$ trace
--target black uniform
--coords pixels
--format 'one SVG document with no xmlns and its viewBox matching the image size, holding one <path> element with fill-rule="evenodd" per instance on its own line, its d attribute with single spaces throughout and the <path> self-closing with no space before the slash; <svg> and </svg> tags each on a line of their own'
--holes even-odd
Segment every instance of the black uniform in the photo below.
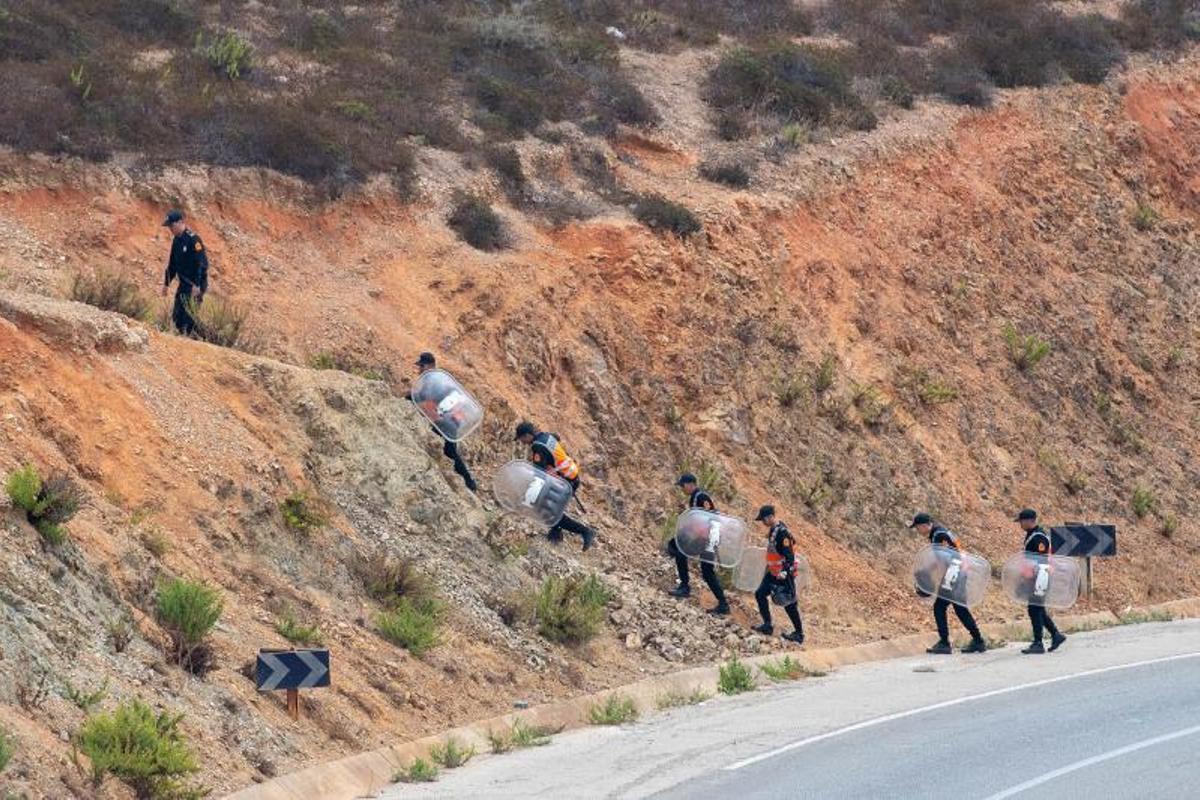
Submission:
<svg viewBox="0 0 1200 800">
<path fill-rule="evenodd" d="M 454 470 L 464 481 L 467 488 L 472 492 L 477 491 L 477 485 L 468 467 L 459 452 L 457 443 L 444 439 L 443 454 L 453 462 Z M 413 402 L 418 404 L 427 399 L 423 397 L 410 398 Z M 441 437 L 441 432 L 431 422 L 431 428 Z"/>
<path fill-rule="evenodd" d="M 701 565 L 702 578 L 713 594 L 718 603 L 718 608 L 727 607 L 728 604 L 714 564 L 702 560 Z M 685 591 L 690 589 L 689 559 L 680 551 L 673 536 L 669 541 L 667 547 L 669 553 L 674 557 L 680 582 L 680 589 Z M 686 509 L 702 509 L 707 511 L 716 512 L 715 503 L 709 494 L 698 487 L 688 497 Z"/>
<path fill-rule="evenodd" d="M 571 488 L 573 495 L 577 492 L 581 482 L 575 462 L 568 457 L 559 437 L 554 433 L 539 432 L 531 444 L 532 463 L 540 469 L 557 475 L 567 481 Z M 590 527 L 564 513 L 561 519 L 546 534 L 553 541 L 560 541 L 564 530 L 581 536 L 584 541 L 584 549 L 588 548 L 595 533 Z M 558 466 L 561 458 L 567 461 L 574 469 L 575 474 L 566 476 Z"/>
<path fill-rule="evenodd" d="M 797 604 L 795 585 L 795 542 L 789 530 L 783 522 L 776 522 L 771 528 L 768 534 L 768 569 L 755 593 L 758 609 L 765 625 L 770 626 L 772 622 L 768 598 L 774 595 L 784 598 L 790 598 L 790 602 L 786 602 L 784 608 L 798 635 L 803 638 L 803 627 Z M 779 574 L 773 574 L 771 570 L 774 560 L 772 556 L 778 556 Z"/>
<path fill-rule="evenodd" d="M 178 278 L 179 282 L 174 301 L 172 319 L 177 331 L 188 336 L 194 332 L 196 323 L 188 306 L 189 299 L 195 303 L 201 302 L 208 287 L 208 265 L 207 254 L 200 237 L 189 229 L 185 229 L 182 233 L 174 237 L 165 273 L 164 286 L 169 286 L 174 279 Z"/>
<path fill-rule="evenodd" d="M 947 615 L 948 607 L 952 605 L 959 620 L 971 636 L 973 641 L 979 641 L 983 638 L 971 613 L 966 607 L 955 604 L 939 596 L 934 602 L 933 611 L 939 636 L 939 642 L 949 644 L 949 631 Z M 929 536 L 931 544 L 947 546 L 955 550 L 961 550 L 956 538 L 948 529 L 936 524 L 931 530 Z"/>
<path fill-rule="evenodd" d="M 1033 638 L 1034 645 L 1042 642 L 1044 631 L 1048 631 L 1053 639 L 1059 639 L 1061 635 L 1045 607 L 1030 604 L 1027 609 L 1032 624 Z M 1046 555 L 1050 555 L 1051 541 L 1048 533 L 1039 525 L 1027 532 L 1024 547 L 1025 552 Z"/>
</svg>

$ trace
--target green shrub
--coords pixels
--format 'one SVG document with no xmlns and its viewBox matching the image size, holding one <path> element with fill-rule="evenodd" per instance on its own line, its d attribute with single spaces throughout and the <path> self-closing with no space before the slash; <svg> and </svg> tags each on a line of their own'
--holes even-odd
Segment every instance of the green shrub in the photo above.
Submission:
<svg viewBox="0 0 1200 800">
<path fill-rule="evenodd" d="M 1137 486 L 1133 491 L 1131 498 L 1131 509 L 1138 520 L 1143 518 L 1157 507 L 1158 501 L 1153 491 L 1141 486 Z"/>
<path fill-rule="evenodd" d="M 1159 216 L 1153 207 L 1148 205 L 1139 203 L 1136 208 L 1132 218 L 1133 225 L 1138 231 L 1147 232 L 1153 229 L 1157 224 L 1159 220 Z"/>
<path fill-rule="evenodd" d="M 950 402 L 958 398 L 959 394 L 957 389 L 948 382 L 928 376 L 918 388 L 918 395 L 922 403 L 927 406 L 934 406 Z"/>
<path fill-rule="evenodd" d="M 304 646 L 319 646 L 323 644 L 323 636 L 318 625 L 305 625 L 297 621 L 294 612 L 289 609 L 275 622 L 275 629 L 278 634 L 292 643 Z"/>
<path fill-rule="evenodd" d="M 404 599 L 419 607 L 428 606 L 435 602 L 437 594 L 436 587 L 430 579 L 420 571 L 412 560 L 404 558 L 384 557 L 365 557 L 358 561 L 358 570 L 367 594 L 389 608 Z"/>
<path fill-rule="evenodd" d="M 433 746 L 430 750 L 430 756 L 433 762 L 445 769 L 452 769 L 462 766 L 476 754 L 475 747 L 464 747 L 455 737 L 450 737 L 442 744 Z"/>
<path fill-rule="evenodd" d="M 1200 39 L 1200 18 L 1193 4 L 1185 0 L 1130 0 L 1121 6 L 1118 30 L 1120 37 L 1131 47 L 1138 50 L 1148 50 L 1157 47 L 1171 48 L 1180 46 L 1188 39 Z"/>
<path fill-rule="evenodd" d="M 152 321 L 154 314 L 153 302 L 142 293 L 138 285 L 133 281 L 117 273 L 100 270 L 93 274 L 78 273 L 73 276 L 69 295 L 72 301 L 83 303 L 108 311 L 119 313 L 130 318 L 145 322 Z"/>
<path fill-rule="evenodd" d="M 535 726 L 529 726 L 518 718 L 513 724 L 509 731 L 495 731 L 489 730 L 488 737 L 493 753 L 505 753 L 513 750 L 548 745 L 553 730 Z"/>
<path fill-rule="evenodd" d="M 618 693 L 612 693 L 606 697 L 603 702 L 592 705 L 588 711 L 588 719 L 591 725 L 619 725 L 634 721 L 638 718 L 639 712 L 632 698 Z"/>
<path fill-rule="evenodd" d="M 891 403 L 875 385 L 860 385 L 855 387 L 852 395 L 854 404 L 857 408 L 864 424 L 873 428 L 878 427 L 885 422 L 891 409 Z"/>
<path fill-rule="evenodd" d="M 140 800 L 188 800 L 205 797 L 207 790 L 187 786 L 182 779 L 198 771 L 198 766 L 179 727 L 183 715 L 173 715 L 163 712 L 157 714 L 148 706 L 136 700 L 123 702 L 112 713 L 100 714 L 88 719 L 75 736 L 74 746 L 90 760 L 92 781 L 98 789 L 110 775 L 126 784 Z"/>
<path fill-rule="evenodd" d="M 382 612 L 376 616 L 375 622 L 381 636 L 393 644 L 405 648 L 415 656 L 420 656 L 440 643 L 439 631 L 441 612 L 440 604 L 432 601 L 419 604 L 402 597 L 393 607 Z"/>
<path fill-rule="evenodd" d="M 254 58 L 254 51 L 251 45 L 234 31 L 226 31 L 216 35 L 206 46 L 201 35 L 197 39 L 197 47 L 203 54 L 213 68 L 230 80 L 236 80 L 252 69 Z"/>
<path fill-rule="evenodd" d="M 808 382 L 806 376 L 798 372 L 791 372 L 776 377 L 772 384 L 772 389 L 776 399 L 782 407 L 789 408 L 803 401 L 808 393 Z"/>
<path fill-rule="evenodd" d="M 477 249 L 484 251 L 495 251 L 509 247 L 509 236 L 503 221 L 486 201 L 473 195 L 460 192 L 455 195 L 451 212 L 446 222 L 464 242 Z"/>
<path fill-rule="evenodd" d="M 658 697 L 655 704 L 659 710 L 665 710 L 699 704 L 711 699 L 712 695 L 697 687 L 690 692 L 668 692 Z"/>
<path fill-rule="evenodd" d="M 403 768 L 394 775 L 393 781 L 399 783 L 411 783 L 432 782 L 437 780 L 440 771 L 436 766 L 420 758 L 416 758 L 408 767 Z"/>
<path fill-rule="evenodd" d="M 905 109 L 912 109 L 915 104 L 915 91 L 908 81 L 901 77 L 893 75 L 889 75 L 882 80 L 880 88 L 881 95 L 898 107 Z"/>
<path fill-rule="evenodd" d="M 541 635 L 551 641 L 568 644 L 582 643 L 594 637 L 602 625 L 605 617 L 605 608 L 612 596 L 611 592 L 595 574 L 584 577 L 574 575 L 563 578 L 548 576 L 533 599 L 534 617 Z"/>
<path fill-rule="evenodd" d="M 60 693 L 62 697 L 75 705 L 85 713 L 89 713 L 107 697 L 109 688 L 109 680 L 105 678 L 101 686 L 90 692 L 75 686 L 65 679 Z"/>
<path fill-rule="evenodd" d="M 812 380 L 813 391 L 818 394 L 823 394 L 833 387 L 836 381 L 838 361 L 834 354 L 827 354 L 816 368 Z"/>
<path fill-rule="evenodd" d="M 728 474 L 720 464 L 706 459 L 695 462 L 689 460 L 685 461 L 679 468 L 680 473 L 688 472 L 693 473 L 696 477 L 700 487 L 704 489 L 720 503 L 728 504 L 736 500 L 739 496 L 737 489 Z"/>
<path fill-rule="evenodd" d="M 161 559 L 171 550 L 171 542 L 164 532 L 156 526 L 152 526 L 141 533 L 140 539 L 144 547 L 155 557 Z"/>
<path fill-rule="evenodd" d="M 172 645 L 172 656 L 175 663 L 194 673 L 203 673 L 208 667 L 211 653 L 204 642 L 220 618 L 223 610 L 223 602 L 218 591 L 202 582 L 196 582 L 176 578 L 161 585 L 157 593 L 157 613 L 159 620 L 170 636 Z"/>
<path fill-rule="evenodd" d="M 1018 369 L 1024 372 L 1032 372 L 1037 366 L 1051 351 L 1050 343 L 1033 334 L 1021 335 L 1012 324 L 1008 322 L 1002 331 L 1002 335 L 1007 346 L 1009 358 Z"/>
<path fill-rule="evenodd" d="M 749 186 L 751 181 L 751 175 L 748 169 L 740 163 L 729 161 L 710 161 L 701 163 L 698 169 L 700 175 L 707 180 L 736 188 L 745 188 Z"/>
<path fill-rule="evenodd" d="M 755 687 L 751 670 L 734 655 L 726 664 L 719 666 L 718 689 L 722 694 L 731 695 L 752 691 Z"/>
<path fill-rule="evenodd" d="M 520 204 L 524 199 L 523 195 L 527 187 L 527 179 L 524 172 L 520 156 L 515 147 L 511 145 L 488 147 L 483 154 L 487 164 L 498 176 L 506 194 L 514 204 Z"/>
<path fill-rule="evenodd" d="M 195 338 L 214 345 L 254 353 L 262 348 L 248 326 L 250 311 L 246 305 L 209 294 L 205 296 L 201 302 L 191 299 L 185 301 L 189 311 L 196 323 L 194 334 Z"/>
<path fill-rule="evenodd" d="M 122 653 L 132 641 L 134 634 L 134 626 L 128 616 L 123 615 L 106 622 L 106 629 L 108 640 L 115 653 Z"/>
<path fill-rule="evenodd" d="M 781 128 L 778 135 L 778 141 L 787 146 L 794 149 L 809 143 L 810 139 L 810 132 L 805 126 L 798 123 L 788 123 Z"/>
<path fill-rule="evenodd" d="M 1130 625 L 1163 622 L 1170 622 L 1174 620 L 1174 615 L 1169 611 L 1158 610 L 1148 611 L 1128 610 L 1118 614 L 1119 624 L 1124 625 Z"/>
<path fill-rule="evenodd" d="M 3 726 L 0 726 L 0 774 L 6 769 L 16 751 L 16 741 Z"/>
<path fill-rule="evenodd" d="M 289 528 L 298 532 L 306 534 L 313 530 L 321 528 L 328 524 L 328 519 L 318 506 L 305 492 L 295 491 L 283 500 L 279 506 L 285 525 Z"/>
<path fill-rule="evenodd" d="M 1172 538 L 1178 532 L 1180 525 L 1179 519 L 1177 515 L 1173 513 L 1168 513 L 1160 519 L 1160 534 L 1167 538 Z"/>
<path fill-rule="evenodd" d="M 805 677 L 822 677 L 825 673 L 815 670 L 811 670 L 788 656 L 774 662 L 767 662 L 759 666 L 760 670 L 774 682 L 793 681 Z"/>
<path fill-rule="evenodd" d="M 68 534 L 63 526 L 79 511 L 84 499 L 83 491 L 73 480 L 62 474 L 54 474 L 44 482 L 33 465 L 28 464 L 11 473 L 6 482 L 6 491 L 15 506 L 25 511 L 26 519 L 39 533 L 47 544 L 57 547 L 65 542 Z"/>
<path fill-rule="evenodd" d="M 655 231 L 663 231 L 672 233 L 681 238 L 686 238 L 702 230 L 702 225 L 698 218 L 685 206 L 655 194 L 641 195 L 634 203 L 633 214 L 638 221 Z"/>
</svg>

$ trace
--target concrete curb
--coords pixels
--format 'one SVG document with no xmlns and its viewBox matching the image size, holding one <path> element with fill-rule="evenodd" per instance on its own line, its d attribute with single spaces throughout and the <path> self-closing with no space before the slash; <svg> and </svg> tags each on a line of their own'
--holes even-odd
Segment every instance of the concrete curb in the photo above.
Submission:
<svg viewBox="0 0 1200 800">
<path fill-rule="evenodd" d="M 529 726 L 561 731 L 587 725 L 588 708 L 615 693 L 631 698 L 642 712 L 655 711 L 659 697 L 673 693 L 716 692 L 719 667 L 707 666 L 651 677 L 635 683 L 496 717 L 418 739 L 307 768 L 227 795 L 227 800 L 355 800 L 372 796 L 391 783 L 396 772 L 415 758 L 428 758 L 429 749 L 452 737 L 483 752 L 489 749 L 488 731 L 509 729 L 517 719 Z M 792 658 L 808 670 L 823 671 L 854 664 L 921 655 L 930 641 L 927 634 L 919 634 L 851 646 L 791 653 Z M 1128 615 L 1148 616 L 1167 615 L 1174 619 L 1200 617 L 1200 597 L 1129 609 Z M 1059 625 L 1065 629 L 1092 629 L 1121 625 L 1122 619 L 1109 610 L 1059 618 Z M 1019 622 L 983 627 L 986 637 L 1021 640 L 1028 631 L 1027 623 Z M 783 658 L 780 653 L 745 659 L 744 664 L 756 666 Z"/>
</svg>

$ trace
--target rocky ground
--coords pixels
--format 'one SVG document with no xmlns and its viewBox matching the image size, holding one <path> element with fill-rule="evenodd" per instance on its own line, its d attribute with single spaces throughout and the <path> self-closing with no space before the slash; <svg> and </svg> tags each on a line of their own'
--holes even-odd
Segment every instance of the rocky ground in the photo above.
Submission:
<svg viewBox="0 0 1200 800">
<path fill-rule="evenodd" d="M 0 154 L 0 470 L 29 461 L 67 471 L 87 485 L 90 499 L 63 554 L 48 553 L 16 512 L 4 514 L 0 587 L 0 720 L 21 742 L 5 788 L 34 797 L 89 796 L 66 742 L 83 713 L 59 695 L 65 683 L 179 709 L 217 793 L 303 765 L 507 709 L 737 652 L 779 646 L 748 632 L 754 609 L 745 597 L 727 622 L 664 596 L 674 568 L 659 554 L 659 531 L 679 502 L 670 485 L 685 464 L 722 476 L 721 505 L 740 515 L 774 500 L 810 557 L 817 584 L 803 602 L 813 643 L 837 644 L 926 629 L 928 611 L 910 598 L 908 564 L 916 543 L 901 526 L 915 509 L 933 510 L 995 564 L 1018 546 L 1011 511 L 1034 504 L 1052 520 L 1108 520 L 1120 525 L 1121 558 L 1098 565 L 1096 605 L 1114 608 L 1200 592 L 1200 529 L 1196 528 L 1198 191 L 1200 64 L 1195 54 L 1170 63 L 1138 62 L 1103 85 L 1007 93 L 994 111 L 968 113 L 928 102 L 869 133 L 810 146 L 763 170 L 751 191 L 733 191 L 698 180 L 695 105 L 663 106 L 663 134 L 591 144 L 622 186 L 665 191 L 698 211 L 706 231 L 688 242 L 652 235 L 596 193 L 597 218 L 552 229 L 509 207 L 517 247 L 494 255 L 470 250 L 442 225 L 446 188 L 465 182 L 502 197 L 495 178 L 432 151 L 422 154 L 424 201 L 405 206 L 380 187 L 315 207 L 298 184 L 259 172 L 176 168 L 149 175 L 44 158 Z M 602 537 L 594 553 L 550 544 L 464 491 L 402 394 L 413 355 L 429 348 L 484 401 L 490 416 L 466 452 L 482 479 L 514 454 L 512 424 L 529 416 L 560 432 L 585 465 L 585 500 Z M 73 272 L 109 268 L 155 288 L 167 243 L 158 218 L 172 204 L 186 205 L 212 253 L 214 292 L 251 305 L 261 355 L 247 355 L 181 339 L 61 301 Z M 451 601 L 445 644 L 417 659 L 379 639 L 356 566 L 385 552 L 412 557 Z M 560 648 L 501 618 L 507 596 L 549 574 L 596 569 L 617 591 L 604 634 L 583 648 Z M 304 722 L 289 721 L 280 698 L 257 695 L 244 670 L 259 647 L 281 644 L 273 623 L 288 606 L 320 624 L 335 655 L 335 689 L 307 694 Z M 215 636 L 217 669 L 201 681 L 165 664 L 162 633 L 147 612 L 155 583 L 178 574 L 219 584 L 228 608 Z M 308 490 L 334 511 L 331 526 L 302 538 L 282 525 L 277 503 L 294 490 Z M 522 145 L 522 159 L 584 193 L 571 143 Z M 1050 343 L 1050 356 L 1027 372 L 1012 363 L 1001 331 L 1007 322 Z M 351 358 L 389 377 L 382 382 L 303 367 L 322 351 Z M 128 613 L 139 633 L 122 654 L 106 643 L 106 624 Z M 651 69 L 647 94 L 661 104 L 678 88 Z M 981 611 L 986 619 L 1019 616 L 996 592 Z M 1149 491 L 1154 505 L 1140 518 L 1130 508 L 1134 489 Z M 1133 225 L 1139 207 L 1153 209 L 1152 225 Z"/>
</svg>

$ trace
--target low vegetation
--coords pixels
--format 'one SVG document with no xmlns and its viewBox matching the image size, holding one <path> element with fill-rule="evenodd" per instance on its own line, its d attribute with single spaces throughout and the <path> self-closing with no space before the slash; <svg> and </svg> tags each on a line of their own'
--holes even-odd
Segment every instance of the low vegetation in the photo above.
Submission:
<svg viewBox="0 0 1200 800">
<path fill-rule="evenodd" d="M 678 469 L 680 473 L 691 473 L 695 475 L 700 487 L 709 493 L 718 503 L 727 504 L 734 502 L 739 496 L 738 491 L 728 473 L 719 463 L 705 459 L 697 461 L 688 460 L 683 462 Z"/>
<path fill-rule="evenodd" d="M 1016 367 L 1023 372 L 1032 372 L 1051 351 L 1051 344 L 1034 334 L 1023 335 L 1009 322 L 1002 330 L 1002 336 L 1007 348 L 1009 358 Z"/>
<path fill-rule="evenodd" d="M 659 710 L 666 710 L 700 704 L 712 698 L 711 694 L 703 691 L 699 686 L 688 692 L 670 692 L 660 695 L 656 700 L 656 705 Z"/>
<path fill-rule="evenodd" d="M 261 343 L 249 326 L 250 309 L 247 305 L 212 294 L 207 294 L 201 302 L 190 300 L 186 301 L 196 325 L 193 335 L 197 339 L 217 346 L 255 353 L 261 351 Z"/>
<path fill-rule="evenodd" d="M 94 273 L 77 273 L 72 279 L 70 291 L 70 300 L 83 303 L 105 310 L 118 313 L 130 318 L 144 322 L 153 321 L 155 311 L 152 301 L 143 293 L 137 283 L 126 277 L 111 271 L 100 270 Z"/>
<path fill-rule="evenodd" d="M 280 504 L 279 508 L 285 524 L 288 528 L 302 534 L 306 534 L 326 526 L 329 520 L 319 503 L 304 491 L 295 491 L 286 497 Z"/>
<path fill-rule="evenodd" d="M 444 743 L 433 746 L 430 750 L 430 759 L 439 766 L 446 769 L 452 769 L 460 767 L 472 758 L 476 753 L 475 747 L 466 747 L 454 737 L 449 737 Z"/>
<path fill-rule="evenodd" d="M 698 171 L 701 176 L 707 180 L 735 188 L 745 188 L 750 185 L 752 176 L 748 168 L 741 163 L 733 161 L 708 161 L 700 164 Z"/>
<path fill-rule="evenodd" d="M 397 783 L 419 783 L 436 781 L 439 775 L 439 770 L 435 765 L 420 758 L 415 758 L 410 765 L 399 770 L 393 777 L 393 781 Z"/>
<path fill-rule="evenodd" d="M 1167 513 L 1159 519 L 1160 524 L 1159 529 L 1160 534 L 1166 538 L 1172 538 L 1178 531 L 1180 527 L 1180 521 L 1178 516 L 1174 513 Z"/>
<path fill-rule="evenodd" d="M 114 652 L 119 654 L 124 652 L 132 641 L 135 633 L 134 626 L 129 616 L 122 615 L 110 620 L 106 624 L 107 639 Z"/>
<path fill-rule="evenodd" d="M 1136 207 L 1132 217 L 1132 222 L 1137 231 L 1146 232 L 1153 230 L 1156 226 L 1159 220 L 1159 216 L 1153 207 L 1139 203 Z"/>
<path fill-rule="evenodd" d="M 293 610 L 289 609 L 276 620 L 275 629 L 278 634 L 293 644 L 304 646 L 319 646 L 323 644 L 323 635 L 318 625 L 307 625 L 298 621 Z"/>
<path fill-rule="evenodd" d="M 756 688 L 751 670 L 742 662 L 735 655 L 727 662 L 719 667 L 718 680 L 718 691 L 723 694 L 731 695 L 752 691 Z"/>
<path fill-rule="evenodd" d="M 378 614 L 374 621 L 381 636 L 391 643 L 407 650 L 415 656 L 420 656 L 440 643 L 439 630 L 443 613 L 442 604 L 436 601 L 416 602 L 406 598 L 400 600 Z"/>
<path fill-rule="evenodd" d="M 13 504 L 24 511 L 27 520 L 38 532 L 46 543 L 53 547 L 61 545 L 66 541 L 68 535 L 64 525 L 74 517 L 84 502 L 84 491 L 70 478 L 58 472 L 44 481 L 36 468 L 31 463 L 13 471 L 7 478 L 6 491 Z"/>
<path fill-rule="evenodd" d="M 639 714 L 637 707 L 632 698 L 618 693 L 611 693 L 603 702 L 592 705 L 588 711 L 588 720 L 591 725 L 619 725 L 634 721 L 638 718 Z"/>
<path fill-rule="evenodd" d="M 88 758 L 92 783 L 98 790 L 110 776 L 126 784 L 139 800 L 197 800 L 207 795 L 207 790 L 188 786 L 184 781 L 198 770 L 198 764 L 178 726 L 183 716 L 162 712 L 157 713 L 139 700 L 122 702 L 113 712 L 90 717 L 74 737 L 75 750 Z"/>
<path fill-rule="evenodd" d="M 639 196 L 634 203 L 633 214 L 638 221 L 655 231 L 671 233 L 683 240 L 703 229 L 699 219 L 685 206 L 655 194 Z"/>
<path fill-rule="evenodd" d="M 775 682 L 793 681 L 808 677 L 823 677 L 826 673 L 816 670 L 811 670 L 789 656 L 785 656 L 777 661 L 763 663 L 759 668 L 762 673 Z"/>
<path fill-rule="evenodd" d="M 1171 612 L 1160 610 L 1142 611 L 1130 609 L 1118 614 L 1119 623 L 1123 625 L 1144 624 L 1148 623 L 1169 622 L 1174 620 L 1174 616 Z"/>
<path fill-rule="evenodd" d="M 108 696 L 109 682 L 106 677 L 100 686 L 91 691 L 75 686 L 69 681 L 64 679 L 60 693 L 62 697 L 86 713 L 89 713 Z"/>
<path fill-rule="evenodd" d="M 3 773 L 8 766 L 16 752 L 17 748 L 16 741 L 3 726 L 0 726 L 0 773 Z"/>
<path fill-rule="evenodd" d="M 509 247 L 510 239 L 504 222 L 487 201 L 477 196 L 460 192 L 453 197 L 451 213 L 447 218 L 447 224 L 458 234 L 459 238 L 476 249 L 484 251 L 496 251 Z"/>
<path fill-rule="evenodd" d="M 535 726 L 530 726 L 518 718 L 508 731 L 489 730 L 488 737 L 492 753 L 500 754 L 520 749 L 543 746 L 549 743 L 553 731 L 548 729 Z"/>
<path fill-rule="evenodd" d="M 212 652 L 205 641 L 219 620 L 223 611 L 223 603 L 219 591 L 202 582 L 176 578 L 161 585 L 157 593 L 157 617 L 171 639 L 171 660 L 193 674 L 203 674 L 211 665 Z"/>
<path fill-rule="evenodd" d="M 541 635 L 551 641 L 566 644 L 579 644 L 587 641 L 598 633 L 604 621 L 607 603 L 612 599 L 612 593 L 595 574 L 586 576 L 573 575 L 565 577 L 548 576 L 533 599 L 534 617 Z"/>
<path fill-rule="evenodd" d="M 312 369 L 321 370 L 335 370 L 345 372 L 367 380 L 381 381 L 390 379 L 390 369 L 385 365 L 373 365 L 365 364 L 352 357 L 340 354 L 336 354 L 326 351 L 322 351 L 310 356 L 309 365 Z"/>
<path fill-rule="evenodd" d="M 1158 502 L 1156 495 L 1151 489 L 1141 486 L 1136 486 L 1132 493 L 1130 503 L 1131 510 L 1136 518 L 1141 519 L 1145 517 L 1157 508 Z"/>
</svg>

